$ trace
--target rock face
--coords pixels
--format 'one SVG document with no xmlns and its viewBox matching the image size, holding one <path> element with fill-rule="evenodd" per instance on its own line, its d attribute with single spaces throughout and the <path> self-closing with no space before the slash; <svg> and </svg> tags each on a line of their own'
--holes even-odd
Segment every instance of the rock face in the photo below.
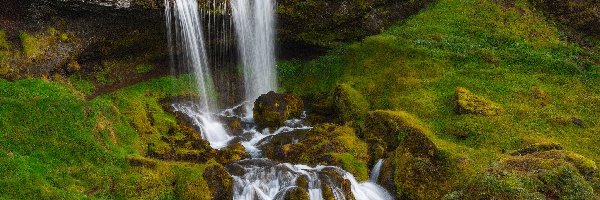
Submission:
<svg viewBox="0 0 600 200">
<path fill-rule="evenodd" d="M 296 117 L 301 117 L 304 107 L 303 101 L 298 97 L 291 94 L 279 94 L 272 91 L 262 95 L 255 101 L 253 110 L 253 114 L 255 122 L 261 127 L 268 128 L 277 128 L 283 125 L 286 120 Z"/>
<path fill-rule="evenodd" d="M 341 42 L 354 40 L 377 33 L 398 20 L 405 18 L 417 12 L 434 1 L 428 0 L 362 0 L 358 1 L 350 0 L 323 1 L 319 0 L 283 0 L 278 2 L 277 12 L 279 15 L 279 22 L 280 26 L 279 35 L 285 40 L 290 41 L 299 41 L 320 46 L 329 46 L 337 44 Z"/>
<path fill-rule="evenodd" d="M 532 0 L 532 1 L 536 7 L 540 8 L 550 17 L 565 25 L 577 30 L 593 36 L 600 37 L 600 2 L 593 0 Z"/>
<path fill-rule="evenodd" d="M 460 87 L 455 90 L 455 112 L 458 114 L 475 114 L 487 116 L 493 116 L 502 114 L 503 110 L 497 103 L 491 101 L 479 96 L 475 95 L 465 88 Z"/>
</svg>

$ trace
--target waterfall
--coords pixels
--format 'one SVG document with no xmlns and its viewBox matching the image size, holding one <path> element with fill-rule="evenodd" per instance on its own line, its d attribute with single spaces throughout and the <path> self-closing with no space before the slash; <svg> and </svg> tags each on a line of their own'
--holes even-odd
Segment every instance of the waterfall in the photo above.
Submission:
<svg viewBox="0 0 600 200">
<path fill-rule="evenodd" d="M 169 47 L 171 58 L 172 69 L 175 69 L 175 65 L 193 73 L 199 98 L 194 101 L 194 105 L 187 105 L 174 109 L 189 115 L 200 128 L 204 139 L 208 140 L 213 148 L 220 148 L 226 145 L 230 137 L 220 123 L 214 120 L 211 114 L 216 107 L 216 101 L 213 96 L 209 92 L 213 85 L 208 66 L 207 55 L 203 38 L 202 23 L 199 17 L 198 6 L 196 0 L 177 0 L 175 1 L 165 0 L 165 13 Z M 177 54 L 178 58 L 174 59 Z"/>
<path fill-rule="evenodd" d="M 381 169 L 382 166 L 384 161 L 383 159 L 379 159 L 374 166 L 371 172 L 369 180 L 370 182 L 377 183 Z"/>
<path fill-rule="evenodd" d="M 272 91 L 276 91 L 277 87 L 274 50 L 275 36 L 274 28 L 275 24 L 275 4 L 274 0 L 231 0 L 232 12 L 234 20 L 237 37 L 238 49 L 241 62 L 243 69 L 245 89 L 245 100 L 248 102 L 253 102 L 262 94 Z M 252 117 L 252 104 L 246 107 L 246 116 Z"/>
<path fill-rule="evenodd" d="M 181 68 L 193 72 L 198 90 L 199 100 L 177 102 L 172 105 L 174 111 L 184 114 L 188 119 L 201 133 L 202 138 L 210 142 L 211 146 L 218 149 L 227 146 L 230 141 L 239 141 L 254 158 L 239 161 L 227 166 L 234 180 L 234 200 L 272 199 L 279 200 L 285 198 L 288 192 L 299 187 L 305 187 L 311 200 L 321 200 L 328 193 L 338 200 L 353 198 L 360 200 L 387 200 L 393 198 L 386 190 L 371 181 L 359 183 L 352 174 L 336 166 L 321 166 L 311 167 L 304 165 L 284 163 L 277 163 L 261 157 L 260 149 L 262 145 L 269 143 L 273 136 L 292 131 L 307 130 L 311 128 L 304 125 L 301 119 L 288 120 L 284 126 L 272 132 L 267 129 L 258 132 L 252 118 L 252 103 L 260 95 L 277 89 L 274 50 L 274 0 L 231 0 L 230 8 L 233 16 L 240 60 L 243 67 L 245 90 L 245 102 L 235 108 L 225 110 L 218 115 L 214 114 L 217 107 L 210 92 L 214 85 L 208 68 L 209 64 L 217 65 L 225 60 L 221 55 L 228 51 L 218 44 L 207 48 L 204 42 L 202 20 L 208 24 L 207 40 L 211 41 L 217 38 L 228 38 L 227 22 L 217 20 L 214 10 L 218 7 L 226 13 L 228 5 L 209 1 L 205 6 L 206 10 L 201 10 L 203 19 L 199 16 L 197 0 L 165 0 L 165 10 L 171 65 L 174 72 Z M 217 118 L 239 118 L 243 128 L 243 133 L 232 132 L 228 134 L 222 124 L 215 120 Z M 376 179 L 382 160 L 375 165 L 371 178 Z M 298 185 L 300 179 L 306 180 L 306 185 Z"/>
<path fill-rule="evenodd" d="M 252 159 L 238 162 L 230 166 L 230 171 L 244 172 L 241 174 L 233 174 L 234 182 L 234 199 L 239 200 L 249 200 L 256 199 L 269 200 L 267 199 L 282 200 L 286 196 L 286 192 L 296 187 L 302 187 L 298 185 L 298 180 L 303 177 L 306 181 L 306 185 L 310 200 L 320 200 L 324 198 L 323 193 L 323 189 L 327 187 L 332 192 L 335 199 L 340 200 L 347 199 L 343 192 L 343 186 L 339 182 L 342 178 L 351 184 L 351 192 L 355 199 L 360 200 L 390 200 L 394 198 L 383 188 L 373 183 L 369 182 L 360 183 L 355 179 L 353 175 L 338 167 L 332 166 L 323 166 L 311 167 L 304 165 L 294 165 L 287 163 L 276 163 L 267 159 Z M 337 178 L 331 176 L 332 174 L 337 174 Z"/>
</svg>

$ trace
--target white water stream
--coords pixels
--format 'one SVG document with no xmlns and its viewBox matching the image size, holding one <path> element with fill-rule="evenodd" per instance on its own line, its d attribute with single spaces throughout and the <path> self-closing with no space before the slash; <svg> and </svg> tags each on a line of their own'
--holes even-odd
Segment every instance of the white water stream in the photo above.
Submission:
<svg viewBox="0 0 600 200">
<path fill-rule="evenodd" d="M 252 103 L 241 104 L 245 109 L 234 108 L 225 110 L 218 115 L 214 113 L 217 107 L 213 95 L 209 94 L 213 86 L 202 29 L 202 23 L 198 9 L 197 0 L 165 0 L 165 12 L 169 46 L 172 66 L 186 69 L 193 72 L 200 100 L 173 104 L 174 111 L 185 114 L 200 131 L 203 139 L 207 140 L 214 149 L 223 148 L 233 141 L 240 142 L 254 158 L 240 161 L 227 166 L 234 179 L 234 200 L 260 200 L 283 199 L 288 191 L 298 186 L 296 181 L 302 177 L 306 178 L 308 185 L 308 192 L 311 200 L 323 199 L 323 187 L 327 186 L 337 200 L 343 200 L 347 198 L 340 181 L 344 180 L 350 183 L 351 196 L 359 200 L 383 200 L 394 199 L 391 195 L 373 181 L 359 183 L 353 175 L 336 166 L 321 166 L 311 167 L 304 165 L 295 165 L 287 163 L 276 163 L 261 157 L 260 146 L 269 142 L 270 136 L 292 131 L 310 129 L 311 127 L 304 126 L 301 119 L 287 120 L 286 126 L 273 130 L 257 130 L 252 118 Z M 260 95 L 277 89 L 274 49 L 274 14 L 275 4 L 274 0 L 230 0 L 233 15 L 240 58 L 243 66 L 246 102 L 253 102 Z M 243 124 L 244 130 L 238 136 L 227 132 L 224 125 L 215 120 L 220 117 L 230 117 L 239 118 Z M 222 27 L 222 34 L 227 34 L 225 21 L 218 23 L 215 16 L 209 14 L 206 19 L 209 25 L 208 39 L 214 38 L 212 27 Z M 381 161 L 376 164 L 370 179 L 376 181 L 381 165 Z M 209 8 L 223 7 L 224 12 L 228 7 L 224 4 L 217 5 L 214 0 Z M 219 56 L 215 56 L 211 62 L 219 62 Z M 216 48 L 208 50 L 227 52 Z"/>
</svg>

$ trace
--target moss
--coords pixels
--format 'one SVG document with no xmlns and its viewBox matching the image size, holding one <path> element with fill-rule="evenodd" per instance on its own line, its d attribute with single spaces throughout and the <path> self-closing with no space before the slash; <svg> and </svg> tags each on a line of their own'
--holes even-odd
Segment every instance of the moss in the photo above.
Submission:
<svg viewBox="0 0 600 200">
<path fill-rule="evenodd" d="M 378 110 L 376 111 L 369 112 L 365 122 L 365 131 L 364 136 L 371 146 L 372 152 L 379 152 L 372 148 L 379 146 L 385 147 L 385 151 L 394 151 L 399 145 L 407 136 L 411 137 L 415 137 L 420 134 L 419 138 L 426 137 L 431 134 L 431 131 L 418 119 L 409 113 L 401 111 L 392 111 Z M 427 145 L 421 142 L 415 142 L 414 146 L 425 145 L 422 148 L 426 150 L 425 154 L 431 154 L 434 152 L 429 152 L 428 148 L 431 148 L 429 144 Z M 380 155 L 373 155 L 377 157 L 383 156 L 380 151 Z"/>
<path fill-rule="evenodd" d="M 206 168 L 203 176 L 205 180 L 209 183 L 209 188 L 211 193 L 213 194 L 212 197 L 213 200 L 228 200 L 233 198 L 233 179 L 225 169 L 223 166 L 216 164 Z M 195 196 L 189 196 L 193 198 Z"/>
<path fill-rule="evenodd" d="M 354 89 L 350 86 L 345 84 L 341 84 L 336 87 L 334 94 L 334 105 L 341 121 L 348 122 L 358 120 L 360 121 L 363 120 L 369 109 L 369 104 L 362 94 Z"/>
<path fill-rule="evenodd" d="M 20 36 L 21 42 L 23 50 L 24 55 L 29 58 L 32 59 L 36 57 L 37 57 L 43 53 L 43 50 L 41 46 L 42 45 L 40 40 L 34 36 L 29 34 L 30 33 L 22 32 L 21 31 Z"/>
<path fill-rule="evenodd" d="M 345 126 L 340 126 L 332 124 L 322 124 L 315 127 L 306 133 L 300 132 L 293 135 L 283 133 L 273 137 L 270 143 L 263 147 L 262 149 L 266 157 L 278 161 L 293 163 L 301 163 L 311 165 L 335 165 L 340 166 L 344 169 L 351 172 L 356 176 L 358 180 L 366 180 L 368 177 L 368 164 L 370 160 L 367 144 L 358 138 L 352 128 Z"/>
<path fill-rule="evenodd" d="M 594 182 L 572 161 L 567 158 L 578 154 L 561 150 L 549 150 L 521 156 L 511 156 L 503 158 L 495 165 L 492 165 L 484 177 L 477 180 L 471 185 L 467 189 L 469 196 L 466 198 L 473 199 L 489 198 L 510 199 L 545 199 L 549 198 L 556 199 L 594 199 L 597 197 L 594 193 Z M 580 156 L 576 156 L 578 160 L 586 160 Z"/>
<path fill-rule="evenodd" d="M 534 143 L 536 144 L 532 144 L 522 149 L 520 149 L 510 154 L 513 155 L 524 155 L 539 152 L 554 150 L 562 150 L 563 148 L 563 146 L 557 143 Z"/>
<path fill-rule="evenodd" d="M 139 65 L 135 67 L 135 69 L 136 73 L 141 74 L 147 73 L 151 71 L 155 68 L 153 65 L 149 64 L 141 64 L 143 65 Z"/>
<path fill-rule="evenodd" d="M 288 190 L 284 199 L 285 200 L 308 200 L 310 199 L 307 190 L 298 187 L 294 187 L 294 188 Z"/>
<path fill-rule="evenodd" d="M 476 95 L 472 93 L 468 90 L 459 86 L 455 91 L 455 112 L 458 114 L 477 114 L 487 116 L 493 116 L 502 114 L 503 110 L 500 106 L 493 102 L 482 97 Z"/>
<path fill-rule="evenodd" d="M 157 164 L 156 161 L 144 157 L 134 156 L 128 156 L 130 157 L 126 157 L 126 158 L 128 162 L 131 166 L 139 166 L 143 167 L 152 168 L 156 167 Z"/>
<path fill-rule="evenodd" d="M 304 108 L 304 104 L 302 100 L 298 97 L 294 95 L 290 94 L 279 94 L 272 91 L 268 93 L 261 95 L 254 103 L 253 113 L 254 115 L 254 119 L 258 125 L 264 128 L 277 128 L 284 125 L 285 120 L 296 117 L 300 117 L 302 113 Z"/>
</svg>

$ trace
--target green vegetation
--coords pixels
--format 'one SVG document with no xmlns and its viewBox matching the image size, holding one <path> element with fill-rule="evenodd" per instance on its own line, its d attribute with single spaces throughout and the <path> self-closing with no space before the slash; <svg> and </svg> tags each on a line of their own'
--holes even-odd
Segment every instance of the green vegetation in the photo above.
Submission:
<svg viewBox="0 0 600 200">
<path fill-rule="evenodd" d="M 190 76 L 179 78 L 162 78 L 143 83 L 87 101 L 81 92 L 74 92 L 73 87 L 39 80 L 22 80 L 14 82 L 0 80 L 0 160 L 0 174 L 4 175 L 0 183 L 0 198 L 67 199 L 90 197 L 99 198 L 181 198 L 192 196 L 196 198 L 209 199 L 208 186 L 202 177 L 204 166 L 217 164 L 213 161 L 203 164 L 168 162 L 138 157 L 145 155 L 147 144 L 151 142 L 157 143 L 161 136 L 176 124 L 175 118 L 162 109 L 159 100 L 169 97 L 194 94 Z"/>
<path fill-rule="evenodd" d="M 362 41 L 341 47 L 320 58 L 308 62 L 287 61 L 282 64 L 286 73 L 281 74 L 284 89 L 296 94 L 309 97 L 315 94 L 331 93 L 338 84 L 345 84 L 361 92 L 369 102 L 371 109 L 402 110 L 413 115 L 429 127 L 431 134 L 425 134 L 443 154 L 459 158 L 448 161 L 449 165 L 436 164 L 437 160 L 432 158 L 423 159 L 413 154 L 395 154 L 401 159 L 397 162 L 420 163 L 432 166 L 431 173 L 457 165 L 462 170 L 470 172 L 460 176 L 448 175 L 466 182 L 482 178 L 475 176 L 487 170 L 509 152 L 514 152 L 535 143 L 560 143 L 564 149 L 575 152 L 595 162 L 600 162 L 600 153 L 598 132 L 600 124 L 598 117 L 600 101 L 600 45 L 584 46 L 566 40 L 564 35 L 526 0 L 507 1 L 440 0 L 424 11 L 388 29 L 381 34 L 369 37 Z M 466 105 L 476 107 L 473 112 L 487 115 L 458 115 L 455 111 L 456 88 L 469 88 L 470 92 L 458 92 L 472 102 Z M 421 197 L 426 191 L 407 193 L 399 190 L 396 194 L 406 197 Z M 385 142 L 403 140 L 405 132 L 399 132 Z M 575 180 L 573 190 L 584 189 L 590 184 L 589 179 L 584 187 Z M 382 147 L 371 147 L 372 155 L 382 154 Z M 462 186 L 439 186 L 450 192 Z M 512 197 L 497 193 L 497 197 L 502 199 Z M 556 171 L 556 176 L 563 176 L 565 171 Z M 412 170 L 408 165 L 401 173 Z M 597 185 L 591 184 L 595 190 L 600 190 Z M 433 186 L 428 183 L 417 187 Z M 567 196 L 572 193 L 561 191 Z M 496 115 L 501 109 L 503 115 Z"/>
</svg>

